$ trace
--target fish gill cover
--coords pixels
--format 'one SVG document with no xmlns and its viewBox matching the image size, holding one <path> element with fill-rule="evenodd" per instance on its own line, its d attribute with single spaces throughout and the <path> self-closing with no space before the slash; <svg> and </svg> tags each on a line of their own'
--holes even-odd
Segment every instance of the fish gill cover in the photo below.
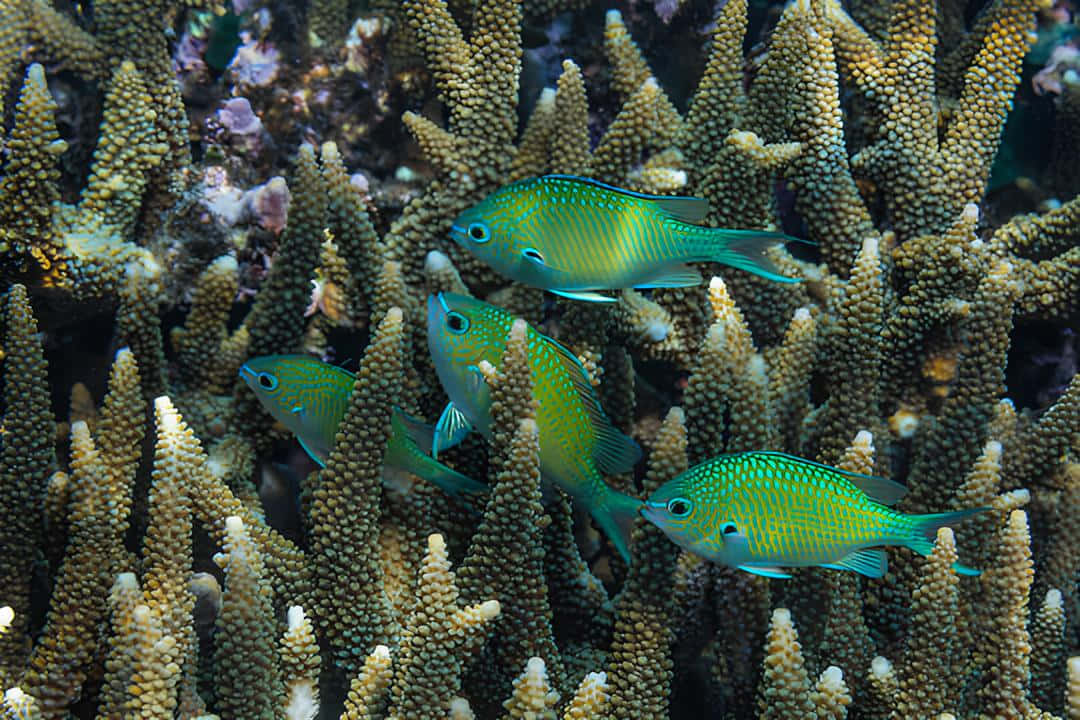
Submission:
<svg viewBox="0 0 1080 720">
<path fill-rule="evenodd" d="M 2 381 L 0 455 L 0 688 L 4 718 L 440 718 L 1040 718 L 1080 716 L 1080 432 L 1076 336 L 1080 294 L 1080 90 L 1074 4 L 1031 0 L 796 0 L 792 1 L 347 0 L 201 2 L 0 0 L 0 244 Z M 644 461 L 605 482 L 622 493 L 644 499 L 688 468 L 722 453 L 774 450 L 907 485 L 904 514 L 992 509 L 938 533 L 929 558 L 891 547 L 884 578 L 810 567 L 780 581 L 717 565 L 680 549 L 643 518 L 633 526 L 630 566 L 562 493 L 541 488 L 540 443 L 524 333 L 509 334 L 505 363 L 478 363 L 475 376 L 492 394 L 491 442 L 469 435 L 438 460 L 492 489 L 471 510 L 415 476 L 385 479 L 383 458 L 396 410 L 431 424 L 447 402 L 427 348 L 425 298 L 441 292 L 465 293 L 498 305 L 571 349 L 611 423 L 642 445 Z M 506 281 L 450 238 L 453 219 L 507 183 L 551 173 L 581 176 L 635 192 L 707 199 L 706 226 L 785 233 L 817 244 L 769 250 L 772 266 L 802 282 L 782 285 L 724 265 L 697 263 L 707 285 L 616 292 L 616 303 L 590 304 Z M 325 467 L 318 469 L 237 374 L 249 358 L 300 352 L 348 365 L 356 378 Z M 956 576 L 956 562 L 983 570 L 978 578 Z"/>
</svg>

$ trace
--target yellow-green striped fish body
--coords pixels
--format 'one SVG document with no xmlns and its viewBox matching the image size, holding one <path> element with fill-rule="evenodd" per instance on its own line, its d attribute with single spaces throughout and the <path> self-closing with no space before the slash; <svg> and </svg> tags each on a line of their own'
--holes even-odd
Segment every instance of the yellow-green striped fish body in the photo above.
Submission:
<svg viewBox="0 0 1080 720">
<path fill-rule="evenodd" d="M 850 473 L 782 453 L 750 452 L 717 457 L 691 468 L 657 490 L 647 501 L 641 513 L 680 546 L 710 560 L 769 577 L 790 577 L 779 568 L 813 566 L 853 570 L 874 578 L 884 575 L 887 569 L 887 553 L 879 546 L 898 545 L 929 555 L 938 528 L 955 523 L 982 509 L 927 515 L 908 515 L 887 507 L 901 498 L 905 488 L 887 479 Z M 962 574 L 979 574 L 958 564 L 955 569 Z"/>
<path fill-rule="evenodd" d="M 292 432 L 311 458 L 323 467 L 332 450 L 338 428 L 345 414 L 356 379 L 352 373 L 305 355 L 270 355 L 251 359 L 240 368 L 240 375 L 256 395 L 263 407 L 279 422 Z M 439 463 L 429 456 L 433 427 L 417 421 L 395 408 L 391 420 L 391 434 L 384 457 L 384 469 L 409 472 L 456 496 L 473 496 L 487 491 L 487 487 Z"/>
<path fill-rule="evenodd" d="M 456 218 L 451 231 L 453 239 L 502 275 L 518 282 L 587 301 L 612 301 L 593 291 L 607 289 L 692 286 L 701 283 L 701 274 L 684 263 L 695 261 L 716 261 L 780 282 L 796 282 L 779 274 L 763 253 L 768 247 L 795 239 L 772 232 L 711 228 L 700 225 L 708 210 L 708 202 L 700 198 L 645 195 L 617 188 L 590 179 L 564 175 L 550 175 L 519 181 L 501 188 Z"/>
<path fill-rule="evenodd" d="M 572 352 L 528 326 L 527 337 L 530 370 L 537 411 L 541 471 L 545 481 L 555 484 L 586 507 L 627 560 L 630 529 L 642 502 L 611 489 L 603 480 L 602 473 L 616 474 L 631 469 L 641 455 L 635 442 L 614 428 L 604 414 L 585 370 Z M 444 443 L 439 438 L 449 416 L 460 415 L 459 423 L 469 424 L 491 439 L 491 396 L 478 366 L 481 360 L 499 368 L 514 319 L 510 312 L 470 297 L 446 293 L 428 299 L 428 344 L 438 376 L 451 402 L 436 428 L 435 452 L 459 439 L 461 434 L 451 430 L 452 441 Z"/>
</svg>

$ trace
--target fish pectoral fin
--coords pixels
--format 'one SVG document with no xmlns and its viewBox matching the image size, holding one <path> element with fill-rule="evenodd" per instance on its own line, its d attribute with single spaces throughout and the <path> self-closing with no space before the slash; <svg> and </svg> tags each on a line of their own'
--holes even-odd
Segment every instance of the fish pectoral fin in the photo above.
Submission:
<svg viewBox="0 0 1080 720">
<path fill-rule="evenodd" d="M 589 302 L 610 303 L 616 302 L 617 298 L 605 296 L 598 293 L 587 291 L 568 291 L 549 289 L 548 291 L 552 293 L 569 299 Z"/>
<path fill-rule="evenodd" d="M 472 365 L 467 368 L 468 373 L 467 388 L 470 393 L 478 393 L 486 382 L 486 379 L 477 365 Z"/>
<path fill-rule="evenodd" d="M 739 569 L 752 574 L 774 579 L 791 579 L 791 575 L 782 571 L 780 568 L 771 566 L 753 565 L 744 564 L 737 566 Z"/>
<path fill-rule="evenodd" d="M 321 467 L 325 467 L 326 463 L 326 459 L 329 453 L 325 453 L 321 454 L 316 452 L 304 439 L 297 435 L 297 440 L 306 453 Z"/>
<path fill-rule="evenodd" d="M 703 280 L 702 275 L 695 269 L 687 265 L 680 265 L 665 269 L 657 276 L 644 283 L 634 286 L 640 289 L 686 287 L 700 285 Z"/>
<path fill-rule="evenodd" d="M 432 457 L 437 458 L 440 451 L 456 446 L 468 435 L 472 428 L 471 424 L 461 411 L 452 403 L 448 403 L 436 424 L 432 440 Z"/>
<path fill-rule="evenodd" d="M 884 548 L 863 548 L 852 552 L 836 562 L 824 565 L 824 567 L 852 570 L 868 577 L 879 578 L 886 574 L 888 566 L 887 554 Z"/>
<path fill-rule="evenodd" d="M 291 414 L 299 416 L 302 416 L 304 412 L 303 406 L 298 405 L 291 408 L 290 411 Z"/>
</svg>

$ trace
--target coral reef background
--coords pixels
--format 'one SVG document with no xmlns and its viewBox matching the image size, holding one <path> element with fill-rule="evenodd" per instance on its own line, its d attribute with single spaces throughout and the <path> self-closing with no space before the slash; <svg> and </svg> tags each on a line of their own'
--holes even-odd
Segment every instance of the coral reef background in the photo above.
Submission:
<svg viewBox="0 0 1080 720">
<path fill-rule="evenodd" d="M 4 290 L 0 320 L 0 684 L 3 718 L 614 718 L 1080 718 L 1080 400 L 1080 70 L 1076 5 L 1069 0 L 725 0 L 386 0 L 232 0 L 0 1 L 0 274 Z M 563 495 L 542 495 L 525 334 L 513 331 L 492 385 L 496 434 L 490 446 L 473 438 L 439 458 L 493 489 L 475 512 L 414 477 L 383 482 L 382 457 L 394 405 L 433 422 L 445 400 L 427 353 L 423 298 L 448 289 L 493 301 L 566 343 L 590 370 L 608 415 L 647 452 L 636 473 L 607 480 L 638 497 L 716 453 L 776 449 L 906 483 L 905 512 L 992 507 L 954 531 L 942 530 L 928 559 L 891 547 L 889 574 L 878 581 L 820 568 L 772 581 L 700 561 L 639 520 L 630 568 Z M 506 283 L 447 240 L 452 217 L 503 183 L 546 172 L 577 173 L 636 190 L 707 197 L 713 226 L 782 229 L 817 245 L 776 251 L 775 264 L 806 282 L 782 286 L 720 266 L 702 266 L 708 287 L 622 292 L 613 307 L 576 303 Z M 236 376 L 247 357 L 295 351 L 349 364 L 357 379 L 333 454 L 318 470 Z M 984 574 L 958 579 L 951 567 L 958 557 Z"/>
</svg>

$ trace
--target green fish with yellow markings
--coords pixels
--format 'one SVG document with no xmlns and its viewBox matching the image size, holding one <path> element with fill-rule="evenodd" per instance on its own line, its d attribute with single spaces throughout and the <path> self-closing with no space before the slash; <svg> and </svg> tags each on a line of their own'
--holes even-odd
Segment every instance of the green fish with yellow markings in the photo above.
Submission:
<svg viewBox="0 0 1080 720">
<path fill-rule="evenodd" d="M 725 264 L 779 282 L 798 282 L 779 273 L 764 254 L 769 247 L 798 239 L 775 232 L 713 228 L 702 225 L 710 205 L 702 198 L 648 195 L 618 188 L 591 179 L 568 175 L 548 175 L 515 182 L 503 187 L 458 216 L 450 229 L 453 240 L 501 274 L 515 281 L 578 300 L 607 303 L 616 301 L 595 291 L 612 289 L 681 287 L 701 284 L 702 276 L 686 262 L 711 261 Z"/>
<path fill-rule="evenodd" d="M 869 577 L 881 577 L 887 572 L 887 554 L 881 546 L 904 546 L 925 556 L 931 552 L 938 528 L 956 523 L 987 508 L 923 515 L 908 515 L 889 508 L 907 492 L 903 486 L 883 478 L 847 472 L 782 453 L 750 452 L 720 456 L 693 467 L 654 491 L 640 512 L 678 545 L 709 560 L 771 578 L 791 577 L 780 568 L 814 566 L 853 570 Z M 957 564 L 953 567 L 960 574 L 977 576 L 980 572 Z"/>
<path fill-rule="evenodd" d="M 603 473 L 616 474 L 630 470 L 640 457 L 640 450 L 633 440 L 617 430 L 605 416 L 585 368 L 569 350 L 530 327 L 526 330 L 532 384 L 537 407 L 541 473 L 545 481 L 560 487 L 586 508 L 629 563 L 629 533 L 642 501 L 611 489 L 603 480 Z M 467 296 L 443 293 L 428 297 L 428 344 L 437 373 L 450 402 L 436 426 L 433 447 L 435 453 L 460 441 L 474 427 L 490 440 L 491 436 L 491 392 L 479 367 L 482 360 L 497 368 L 501 363 L 514 317 L 505 310 Z"/>
<path fill-rule="evenodd" d="M 241 376 L 268 412 L 295 435 L 305 451 L 319 466 L 324 466 L 334 444 L 338 428 L 345 414 L 356 378 L 346 370 L 305 355 L 269 355 L 251 359 L 240 368 Z M 394 480 L 393 471 L 405 471 L 430 482 L 449 494 L 464 499 L 474 499 L 488 491 L 487 486 L 465 476 L 438 462 L 429 455 L 433 428 L 394 408 L 391 419 L 391 434 L 384 457 L 384 479 Z"/>
</svg>

